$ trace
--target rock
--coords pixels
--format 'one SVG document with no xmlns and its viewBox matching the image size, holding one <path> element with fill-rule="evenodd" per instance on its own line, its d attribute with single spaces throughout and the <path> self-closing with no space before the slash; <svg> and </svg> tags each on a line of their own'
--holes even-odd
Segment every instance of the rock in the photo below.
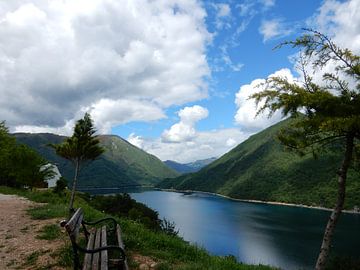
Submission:
<svg viewBox="0 0 360 270">
<path fill-rule="evenodd" d="M 155 269 L 157 267 L 157 263 L 153 262 L 155 263 L 151 263 L 150 266 L 150 268 Z"/>
<path fill-rule="evenodd" d="M 140 264 L 139 269 L 140 270 L 150 270 L 149 266 L 146 264 Z"/>
</svg>

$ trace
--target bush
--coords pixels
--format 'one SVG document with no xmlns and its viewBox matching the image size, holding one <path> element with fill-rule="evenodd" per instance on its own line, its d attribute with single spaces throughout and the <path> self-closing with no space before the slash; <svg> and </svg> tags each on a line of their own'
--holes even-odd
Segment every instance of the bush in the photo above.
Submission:
<svg viewBox="0 0 360 270">
<path fill-rule="evenodd" d="M 53 190 L 54 193 L 61 194 L 64 192 L 67 186 L 67 180 L 63 177 L 61 177 L 56 183 L 56 185 L 54 189 Z"/>
</svg>

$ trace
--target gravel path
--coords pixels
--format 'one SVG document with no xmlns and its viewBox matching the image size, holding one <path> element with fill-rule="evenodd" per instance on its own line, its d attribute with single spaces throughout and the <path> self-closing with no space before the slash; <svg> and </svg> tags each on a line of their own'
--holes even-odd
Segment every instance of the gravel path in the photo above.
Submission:
<svg viewBox="0 0 360 270">
<path fill-rule="evenodd" d="M 37 239 L 38 232 L 44 225 L 51 224 L 59 224 L 57 219 L 45 220 L 34 220 L 26 213 L 26 209 L 39 205 L 24 198 L 13 195 L 8 195 L 0 194 L 0 270 L 11 269 L 38 269 L 41 267 L 45 267 L 42 269 L 64 269 L 57 267 L 51 267 L 55 260 L 49 255 L 65 243 L 61 240 L 52 240 L 50 241 Z M 40 254 L 34 262 L 30 262 L 29 257 L 35 253 Z"/>
</svg>

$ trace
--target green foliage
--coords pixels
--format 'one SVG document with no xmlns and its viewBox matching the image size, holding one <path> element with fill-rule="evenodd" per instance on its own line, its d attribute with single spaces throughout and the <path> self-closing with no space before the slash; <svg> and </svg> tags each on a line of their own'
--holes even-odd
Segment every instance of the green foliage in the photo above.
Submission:
<svg viewBox="0 0 360 270">
<path fill-rule="evenodd" d="M 97 196 L 86 198 L 89 204 L 95 208 L 101 211 L 121 217 L 125 217 L 143 224 L 148 228 L 154 230 L 161 230 L 161 221 L 158 216 L 158 213 L 150 208 L 143 204 L 138 202 L 130 197 L 129 194 L 123 193 L 125 194 L 117 194 L 113 196 Z"/>
<path fill-rule="evenodd" d="M 37 237 L 38 239 L 51 240 L 57 239 L 61 236 L 61 232 L 60 228 L 58 224 L 48 224 L 50 225 L 46 225 L 38 232 L 40 233 Z"/>
<path fill-rule="evenodd" d="M 176 225 L 175 222 L 170 221 L 165 218 L 161 221 L 161 227 L 162 231 L 163 231 L 167 234 L 173 236 L 177 236 L 179 234 L 179 230 L 176 229 Z"/>
<path fill-rule="evenodd" d="M 7 127 L 5 126 L 5 122 L 0 122 L 0 185 L 16 186 L 38 187 L 44 187 L 45 185 L 44 179 L 50 175 L 51 171 L 47 169 L 41 170 L 39 169 L 48 162 L 40 156 L 32 149 L 25 145 L 17 144 L 15 139 L 9 135 Z"/>
<path fill-rule="evenodd" d="M 290 82 L 287 78 L 279 77 L 270 77 L 265 84 L 265 90 L 250 96 L 258 103 L 263 102 L 259 109 L 258 114 L 267 110 L 271 114 L 280 109 L 285 116 L 290 115 L 299 119 L 289 128 L 282 130 L 279 139 L 287 146 L 294 149 L 316 152 L 328 145 L 341 147 L 348 136 L 355 139 L 358 145 L 360 137 L 360 57 L 348 50 L 340 48 L 324 35 L 318 32 L 309 30 L 306 34 L 292 42 L 287 42 L 281 45 L 291 45 L 302 50 L 299 60 L 299 64 L 303 74 L 303 79 L 301 83 L 296 81 Z M 323 84 L 315 83 L 307 69 L 311 63 L 314 70 L 320 72 L 331 63 L 335 71 L 331 73 L 322 73 Z M 299 110 L 305 113 L 299 118 Z"/>
<path fill-rule="evenodd" d="M 53 144 L 51 145 L 55 150 L 58 155 L 73 162 L 74 164 L 78 163 L 81 164 L 87 161 L 96 159 L 99 156 L 104 152 L 103 148 L 99 146 L 99 141 L 94 134 L 96 132 L 89 114 L 87 112 L 83 119 L 78 120 L 75 126 L 73 135 L 65 140 L 63 143 L 56 145 Z"/>
<path fill-rule="evenodd" d="M 53 190 L 54 193 L 56 193 L 60 194 L 64 192 L 67 186 L 67 181 L 64 177 L 60 177 L 60 178 L 56 183 L 56 185 L 54 189 Z"/>
<path fill-rule="evenodd" d="M 56 152 L 56 154 L 62 157 L 71 161 L 75 167 L 75 173 L 74 178 L 72 184 L 72 191 L 69 208 L 70 214 L 73 210 L 73 205 L 78 175 L 82 166 L 87 162 L 95 160 L 98 157 L 105 151 L 99 144 L 99 140 L 94 135 L 96 131 L 93 125 L 93 123 L 88 113 L 85 113 L 84 118 L 77 121 L 74 130 L 73 136 L 68 138 L 62 143 L 57 145 L 51 144 L 49 145 L 54 148 Z"/>
</svg>

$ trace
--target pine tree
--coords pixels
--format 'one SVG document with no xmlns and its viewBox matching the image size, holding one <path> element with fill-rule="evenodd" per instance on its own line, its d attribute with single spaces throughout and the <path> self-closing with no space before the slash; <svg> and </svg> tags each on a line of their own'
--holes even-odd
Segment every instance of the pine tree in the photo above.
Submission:
<svg viewBox="0 0 360 270">
<path fill-rule="evenodd" d="M 302 82 L 290 82 L 284 77 L 270 77 L 264 85 L 266 89 L 251 96 L 258 104 L 262 103 L 257 113 L 268 110 L 271 114 L 280 109 L 285 117 L 289 115 L 297 119 L 296 124 L 280 133 L 278 138 L 286 145 L 302 153 L 309 151 L 318 154 L 329 146 L 338 146 L 338 151 L 342 152 L 343 158 L 338 171 L 338 185 L 337 202 L 329 218 L 324 234 L 320 251 L 315 268 L 320 270 L 325 268 L 336 224 L 343 209 L 346 192 L 346 181 L 348 169 L 352 164 L 358 153 L 355 149 L 358 149 L 360 136 L 360 57 L 347 49 L 340 48 L 329 38 L 321 33 L 308 29 L 305 34 L 294 41 L 286 42 L 279 46 L 287 45 L 301 49 L 298 60 L 303 76 Z M 333 68 L 333 72 L 324 72 L 322 76 L 323 83 L 316 83 L 309 71 L 320 72 L 329 69 Z"/>
<path fill-rule="evenodd" d="M 73 135 L 65 140 L 63 143 L 56 145 L 49 145 L 55 149 L 57 155 L 69 160 L 74 164 L 75 170 L 74 179 L 73 179 L 71 196 L 69 206 L 69 212 L 72 213 L 74 209 L 73 210 L 73 206 L 78 176 L 81 168 L 90 161 L 92 161 L 102 154 L 105 150 L 99 146 L 99 141 L 95 135 L 94 135 L 96 131 L 93 125 L 93 123 L 88 113 L 86 113 L 83 118 L 77 121 L 75 126 Z"/>
</svg>

